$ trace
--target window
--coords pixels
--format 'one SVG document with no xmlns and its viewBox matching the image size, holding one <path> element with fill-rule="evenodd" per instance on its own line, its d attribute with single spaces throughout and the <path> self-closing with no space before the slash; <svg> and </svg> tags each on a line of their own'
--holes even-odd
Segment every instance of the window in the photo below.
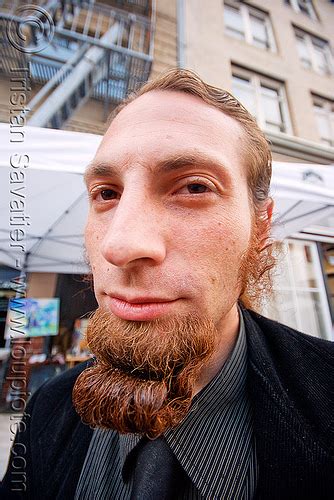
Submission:
<svg viewBox="0 0 334 500">
<path fill-rule="evenodd" d="M 224 13 L 225 29 L 228 34 L 238 39 L 245 40 L 245 33 L 243 23 L 243 19 L 239 8 L 230 6 L 225 4 Z"/>
<path fill-rule="evenodd" d="M 315 242 L 289 239 L 282 242 L 282 256 L 273 275 L 273 283 L 274 293 L 273 298 L 265 303 L 261 312 L 269 317 L 298 330 L 314 336 L 331 340 L 331 333 L 332 327 L 328 300 L 327 299 L 318 250 Z"/>
<path fill-rule="evenodd" d="M 331 74 L 333 67 L 330 49 L 328 42 L 296 28 L 295 29 L 295 33 L 299 57 L 303 66 L 308 69 L 312 69 L 320 74 L 325 75 Z"/>
<path fill-rule="evenodd" d="M 240 68 L 234 68 L 232 75 L 232 92 L 235 96 L 246 108 L 254 117 L 262 128 L 269 131 L 291 133 L 291 128 L 286 101 L 284 87 L 282 83 L 254 73 L 249 72 Z"/>
<path fill-rule="evenodd" d="M 309 17 L 314 20 L 318 19 L 312 0 L 285 0 L 285 3 L 291 6 L 296 12 L 300 12 L 305 14 Z"/>
<path fill-rule="evenodd" d="M 312 68 L 312 62 L 308 45 L 304 37 L 297 34 L 296 35 L 297 46 L 299 57 L 303 66 L 304 67 L 308 69 Z"/>
<path fill-rule="evenodd" d="M 334 102 L 317 96 L 313 96 L 313 106 L 315 118 L 321 142 L 328 146 L 334 147 Z"/>
<path fill-rule="evenodd" d="M 227 34 L 233 37 L 266 50 L 276 51 L 273 33 L 269 15 L 262 11 L 249 6 L 243 3 L 233 4 L 227 3 L 224 7 L 224 16 L 225 30 Z"/>
</svg>

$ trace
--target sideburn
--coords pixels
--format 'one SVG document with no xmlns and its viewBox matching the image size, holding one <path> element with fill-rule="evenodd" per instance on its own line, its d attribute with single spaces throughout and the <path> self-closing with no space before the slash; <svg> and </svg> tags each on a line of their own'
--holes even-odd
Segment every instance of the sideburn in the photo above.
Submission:
<svg viewBox="0 0 334 500">
<path fill-rule="evenodd" d="M 116 430 L 121 433 L 141 433 L 152 439 L 158 437 L 167 429 L 177 426 L 188 412 L 192 401 L 193 388 L 199 377 L 204 365 L 212 355 L 217 337 L 217 332 L 211 321 L 189 316 L 167 320 L 158 320 L 150 322 L 130 322 L 121 320 L 98 309 L 91 319 L 87 334 L 88 345 L 97 358 L 95 364 L 81 373 L 76 382 L 73 391 L 73 403 L 83 422 L 93 427 L 99 427 Z"/>
<path fill-rule="evenodd" d="M 241 290 L 239 299 L 245 307 L 261 313 L 262 302 L 272 295 L 272 279 L 271 272 L 275 266 L 277 261 L 277 250 L 275 246 L 268 236 L 270 232 L 270 223 L 265 219 L 261 219 L 261 212 L 253 214 L 253 223 L 250 241 L 247 250 L 242 257 L 239 272 L 238 280 Z"/>
</svg>

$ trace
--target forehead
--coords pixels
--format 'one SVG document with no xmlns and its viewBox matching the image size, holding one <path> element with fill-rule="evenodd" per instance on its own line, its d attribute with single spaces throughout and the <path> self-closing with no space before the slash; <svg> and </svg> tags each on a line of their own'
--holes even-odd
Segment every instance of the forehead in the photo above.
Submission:
<svg viewBox="0 0 334 500">
<path fill-rule="evenodd" d="M 125 107 L 112 122 L 105 135 L 97 152 L 93 164 L 100 163 L 108 164 L 108 160 L 114 165 L 118 163 L 120 167 L 139 163 L 154 168 L 155 162 L 162 162 L 169 157 L 195 156 L 212 158 L 232 169 L 243 170 L 243 155 L 244 131 L 239 123 L 219 110 L 207 104 L 198 97 L 181 92 L 165 91 L 152 91 L 139 97 Z"/>
</svg>

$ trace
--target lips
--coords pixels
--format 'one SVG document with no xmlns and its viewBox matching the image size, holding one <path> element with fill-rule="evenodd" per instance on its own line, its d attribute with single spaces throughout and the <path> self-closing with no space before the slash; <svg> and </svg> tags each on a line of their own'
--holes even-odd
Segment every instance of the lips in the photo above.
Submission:
<svg viewBox="0 0 334 500">
<path fill-rule="evenodd" d="M 168 313 L 172 307 L 176 300 L 169 300 L 161 298 L 147 297 L 126 298 L 119 296 L 108 296 L 108 304 L 109 308 L 114 315 L 124 320 L 141 321 L 147 321 L 155 319 Z"/>
</svg>

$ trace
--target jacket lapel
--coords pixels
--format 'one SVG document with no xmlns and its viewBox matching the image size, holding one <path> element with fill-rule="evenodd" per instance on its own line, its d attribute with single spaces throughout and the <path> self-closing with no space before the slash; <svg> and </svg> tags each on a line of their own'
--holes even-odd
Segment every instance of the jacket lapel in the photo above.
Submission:
<svg viewBox="0 0 334 500">
<path fill-rule="evenodd" d="M 301 411 L 303 407 L 303 395 L 300 395 L 300 401 L 296 405 L 296 393 L 292 399 L 288 392 L 293 393 L 293 377 L 289 388 L 286 384 L 286 378 L 293 376 L 298 377 L 297 371 L 290 373 L 284 373 L 291 368 L 291 360 L 285 362 L 278 343 L 285 342 L 284 349 L 294 350 L 294 344 L 286 345 L 288 341 L 287 331 L 278 324 L 267 322 L 265 336 L 254 316 L 243 310 L 247 334 L 249 366 L 248 371 L 248 381 L 249 393 L 253 410 L 254 428 L 259 475 L 256 499 L 267 500 L 310 499 L 331 498 L 329 492 L 333 490 L 333 470 L 329 471 L 330 465 L 329 450 L 325 449 L 316 429 L 312 429 Z M 297 360 L 299 353 L 293 353 Z"/>
<path fill-rule="evenodd" d="M 89 444 L 92 436 L 93 430 L 88 426 L 83 424 L 72 406 L 70 398 L 66 403 L 60 404 L 50 420 L 39 436 L 37 440 L 35 452 L 39 457 L 40 469 L 36 475 L 40 478 L 41 484 L 36 486 L 36 495 L 41 491 L 45 492 L 42 498 L 51 500 L 69 498 L 74 498 L 76 488 Z"/>
</svg>

